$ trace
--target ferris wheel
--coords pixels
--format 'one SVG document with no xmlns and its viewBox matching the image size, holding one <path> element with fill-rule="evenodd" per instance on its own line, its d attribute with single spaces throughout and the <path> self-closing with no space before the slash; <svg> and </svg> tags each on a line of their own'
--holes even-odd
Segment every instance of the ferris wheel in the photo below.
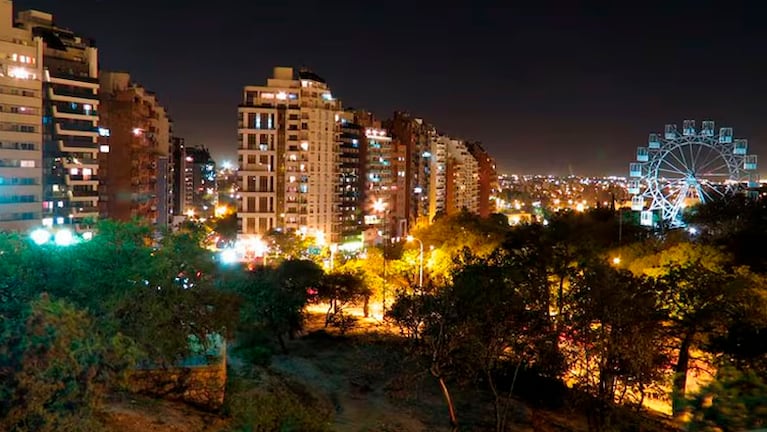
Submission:
<svg viewBox="0 0 767 432">
<path fill-rule="evenodd" d="M 640 212 L 640 223 L 645 226 L 676 228 L 684 226 L 682 212 L 685 207 L 718 199 L 748 187 L 757 187 L 757 156 L 748 154 L 748 142 L 744 139 L 733 139 L 733 128 L 723 127 L 716 133 L 713 121 L 703 121 L 701 128 L 697 131 L 693 120 L 685 120 L 680 134 L 675 124 L 666 124 L 664 134 L 650 133 L 647 146 L 637 148 L 636 162 L 630 163 L 629 172 L 628 192 L 632 195 L 632 209 Z"/>
</svg>

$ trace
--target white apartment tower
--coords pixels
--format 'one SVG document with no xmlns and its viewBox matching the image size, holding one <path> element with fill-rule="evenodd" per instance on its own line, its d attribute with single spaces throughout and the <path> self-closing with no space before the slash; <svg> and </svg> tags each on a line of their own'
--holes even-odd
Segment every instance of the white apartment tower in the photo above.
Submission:
<svg viewBox="0 0 767 432">
<path fill-rule="evenodd" d="M 428 209 L 429 221 L 433 221 L 434 217 L 446 211 L 446 196 L 447 192 L 446 188 L 447 176 L 447 148 L 450 137 L 437 135 L 436 130 L 429 130 L 430 151 L 429 158 L 430 162 L 429 171 L 428 187 L 429 197 L 429 205 Z"/>
<path fill-rule="evenodd" d="M 13 6 L 11 0 L 0 0 L 0 230 L 25 230 L 41 224 L 42 188 L 42 100 L 43 56 L 42 39 L 31 37 L 28 32 L 13 26 Z"/>
<path fill-rule="evenodd" d="M 449 139 L 447 142 L 447 156 L 448 160 L 447 179 L 447 213 L 457 212 L 464 209 L 472 213 L 478 213 L 479 209 L 479 166 L 477 161 L 470 152 L 465 142 L 461 140 Z"/>
<path fill-rule="evenodd" d="M 340 101 L 334 98 L 325 81 L 313 73 L 303 70 L 297 73 L 290 67 L 276 67 L 265 86 L 245 86 L 243 94 L 243 101 L 238 110 L 239 117 L 238 140 L 240 199 L 238 205 L 239 233 L 241 237 L 261 236 L 272 230 L 303 233 L 337 242 L 340 225 L 337 187 L 338 183 L 340 140 L 337 115 L 341 109 Z"/>
<path fill-rule="evenodd" d="M 43 174 L 42 224 L 47 226 L 68 225 L 78 228 L 85 228 L 99 216 L 99 153 L 108 151 L 108 146 L 102 146 L 102 138 L 99 132 L 99 105 L 98 52 L 92 41 L 69 30 L 55 25 L 52 14 L 33 10 L 19 12 L 16 22 L 17 27 L 25 30 L 28 38 L 42 38 L 42 54 L 38 66 L 43 66 L 43 115 L 41 125 L 44 135 L 42 168 Z"/>
</svg>

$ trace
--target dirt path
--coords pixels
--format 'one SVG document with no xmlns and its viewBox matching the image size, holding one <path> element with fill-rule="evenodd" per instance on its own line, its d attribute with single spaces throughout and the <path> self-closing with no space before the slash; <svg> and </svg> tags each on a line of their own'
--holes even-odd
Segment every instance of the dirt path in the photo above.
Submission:
<svg viewBox="0 0 767 432">
<path fill-rule="evenodd" d="M 392 358 L 388 358 L 381 347 L 357 345 L 319 331 L 323 326 L 309 326 L 310 335 L 291 343 L 289 355 L 273 357 L 271 369 L 319 391 L 334 404 L 336 412 L 333 430 L 340 432 L 407 432 L 436 431 L 433 427 L 428 427 L 406 407 L 392 401 L 387 394 L 386 387 L 390 380 L 388 371 L 392 368 Z M 339 344 L 347 345 L 346 349 L 338 349 Z"/>
</svg>

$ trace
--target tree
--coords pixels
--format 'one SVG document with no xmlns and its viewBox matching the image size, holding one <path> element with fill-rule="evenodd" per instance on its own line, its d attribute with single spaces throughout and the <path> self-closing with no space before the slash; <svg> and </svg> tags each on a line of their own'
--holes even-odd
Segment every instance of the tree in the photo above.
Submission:
<svg viewBox="0 0 767 432">
<path fill-rule="evenodd" d="M 288 260 L 283 262 L 275 269 L 265 268 L 243 274 L 230 280 L 230 287 L 242 297 L 241 312 L 241 322 L 245 328 L 255 329 L 262 328 L 269 332 L 279 344 L 283 352 L 288 352 L 284 337 L 288 334 L 289 338 L 303 327 L 303 310 L 309 298 L 309 292 L 318 288 L 323 273 L 322 269 L 310 260 Z"/>
<path fill-rule="evenodd" d="M 591 426 L 598 430 L 608 425 L 610 409 L 614 403 L 621 402 L 628 391 L 640 393 L 639 406 L 647 388 L 661 381 L 663 372 L 669 361 L 662 344 L 664 315 L 658 311 L 658 282 L 650 278 L 633 276 L 629 271 L 614 269 L 605 263 L 593 262 L 584 265 L 573 279 L 567 308 L 568 320 L 567 338 L 571 369 L 579 386 L 595 397 L 596 406 L 589 407 Z"/>
<path fill-rule="evenodd" d="M 663 280 L 664 289 L 661 293 L 661 305 L 667 317 L 669 337 L 676 342 L 677 359 L 674 369 L 675 375 L 672 388 L 675 414 L 679 412 L 679 403 L 684 397 L 691 354 L 692 350 L 704 347 L 703 342 L 713 336 L 724 333 L 735 318 L 748 312 L 749 306 L 757 296 L 757 285 L 755 277 L 747 268 L 731 266 L 727 256 L 717 249 L 709 246 L 684 243 L 673 247 L 660 254 L 659 266 L 648 270 Z"/>
<path fill-rule="evenodd" d="M 104 335 L 85 312 L 77 310 L 70 304 L 43 296 L 24 307 L 16 318 L 0 320 L 0 429 L 12 431 L 68 431 L 95 430 L 97 426 L 93 415 L 108 388 L 120 373 L 135 363 L 138 353 L 130 340 L 119 334 L 111 336 Z"/>
<path fill-rule="evenodd" d="M 767 424 L 767 408 L 764 403 L 767 398 L 767 382 L 753 371 L 742 372 L 730 366 L 726 366 L 719 369 L 715 380 L 703 388 L 695 395 L 686 401 L 685 410 L 689 415 L 688 431 L 737 431 L 763 429 Z"/>
<path fill-rule="evenodd" d="M 317 299 L 328 303 L 328 310 L 326 314 L 325 327 L 330 324 L 332 317 L 342 312 L 343 307 L 348 304 L 363 301 L 366 297 L 370 295 L 370 289 L 365 286 L 362 277 L 358 275 L 350 273 L 331 273 L 323 275 L 318 285 L 317 294 Z"/>
</svg>

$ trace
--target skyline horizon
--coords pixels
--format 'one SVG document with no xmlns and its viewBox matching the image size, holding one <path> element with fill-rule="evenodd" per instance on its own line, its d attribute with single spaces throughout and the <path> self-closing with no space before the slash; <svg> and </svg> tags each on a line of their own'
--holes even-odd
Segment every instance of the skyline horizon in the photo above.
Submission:
<svg viewBox="0 0 767 432">
<path fill-rule="evenodd" d="M 437 9 L 414 7 L 405 15 L 395 2 L 330 9 L 315 1 L 299 0 L 295 6 L 238 1 L 202 8 L 196 4 L 175 5 L 139 0 L 128 5 L 94 0 L 14 0 L 14 10 L 36 9 L 52 13 L 57 23 L 96 41 L 103 70 L 125 70 L 146 88 L 156 93 L 175 121 L 173 130 L 191 145 L 206 145 L 217 160 L 234 159 L 236 152 L 236 112 L 244 86 L 263 84 L 274 66 L 307 66 L 326 79 L 332 90 L 345 105 L 364 108 L 385 119 L 398 109 L 419 116 L 454 138 L 482 142 L 502 172 L 618 175 L 626 172 L 638 146 L 644 145 L 648 133 L 661 130 L 666 123 L 681 123 L 684 119 L 710 120 L 735 128 L 735 136 L 749 138 L 756 155 L 767 155 L 767 128 L 761 127 L 762 107 L 757 95 L 767 86 L 761 79 L 767 69 L 756 60 L 767 53 L 767 32 L 747 9 L 645 5 L 629 9 L 618 6 L 588 7 L 559 2 L 556 16 L 546 8 L 467 4 Z M 142 32 L 136 32 L 134 22 L 142 23 Z M 284 32 L 287 23 L 294 31 Z"/>
</svg>

